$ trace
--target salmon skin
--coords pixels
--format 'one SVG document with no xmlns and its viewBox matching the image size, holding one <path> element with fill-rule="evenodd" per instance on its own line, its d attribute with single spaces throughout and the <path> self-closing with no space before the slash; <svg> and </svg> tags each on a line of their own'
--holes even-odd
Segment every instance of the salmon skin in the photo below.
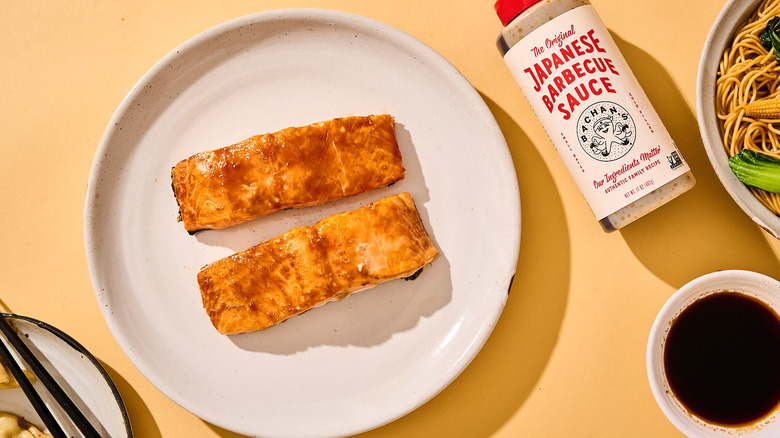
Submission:
<svg viewBox="0 0 780 438">
<path fill-rule="evenodd" d="M 394 118 L 388 114 L 338 118 L 301 127 L 287 128 L 277 132 L 254 136 L 227 147 L 198 153 L 176 164 L 172 170 L 172 186 L 179 208 L 179 219 L 190 234 L 203 229 L 221 229 L 289 208 L 298 208 L 320 204 L 388 185 L 404 178 L 404 170 L 395 132 Z"/>
<path fill-rule="evenodd" d="M 412 276 L 432 260 L 438 252 L 428 236 L 412 198 L 408 193 L 400 193 L 353 210 L 324 218 L 313 226 L 295 228 L 279 236 L 205 266 L 200 271 L 197 276 L 204 307 L 212 323 L 221 334 L 232 334 L 266 329 L 286 319 L 328 302 L 393 279 Z"/>
</svg>

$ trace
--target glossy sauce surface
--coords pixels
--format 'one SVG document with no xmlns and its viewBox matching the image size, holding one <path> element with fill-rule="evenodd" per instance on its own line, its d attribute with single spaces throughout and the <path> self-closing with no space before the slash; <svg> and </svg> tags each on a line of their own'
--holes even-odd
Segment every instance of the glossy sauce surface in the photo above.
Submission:
<svg viewBox="0 0 780 438">
<path fill-rule="evenodd" d="M 395 123 L 392 115 L 378 115 L 344 117 L 300 127 L 293 127 L 270 133 L 254 136 L 227 147 L 198 153 L 176 164 L 172 172 L 172 185 L 185 228 L 191 233 L 203 229 L 221 229 L 287 208 L 299 208 L 320 204 L 385 186 L 404 178 L 405 173 L 395 133 Z"/>
<path fill-rule="evenodd" d="M 405 192 L 384 198 L 351 211 L 331 215 L 310 226 L 297 227 L 281 235 L 205 266 L 198 274 L 198 282 L 204 306 L 214 326 L 222 335 L 249 331 L 262 330 L 331 300 L 338 300 L 352 293 L 392 279 L 410 276 L 429 263 L 438 252 L 427 233 L 411 196 Z"/>
<path fill-rule="evenodd" d="M 780 316 L 763 302 L 740 293 L 732 292 L 718 292 L 695 301 L 672 322 L 664 348 L 664 366 L 668 381 L 675 396 L 695 415 L 711 423 L 726 426 L 736 426 L 753 423 L 772 413 L 780 403 Z"/>
</svg>

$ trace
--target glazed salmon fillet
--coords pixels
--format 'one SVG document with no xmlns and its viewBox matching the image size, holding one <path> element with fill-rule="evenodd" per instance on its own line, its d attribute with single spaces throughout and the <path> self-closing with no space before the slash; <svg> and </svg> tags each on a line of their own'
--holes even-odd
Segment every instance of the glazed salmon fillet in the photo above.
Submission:
<svg viewBox="0 0 780 438">
<path fill-rule="evenodd" d="M 287 128 L 277 132 L 254 136 L 227 147 L 198 153 L 176 164 L 172 170 L 172 187 L 179 206 L 179 217 L 190 234 L 203 229 L 221 229 L 289 208 L 298 208 L 320 204 L 388 185 L 404 178 L 404 170 L 395 132 L 394 118 L 388 114 L 339 118 L 306 126 Z"/>
<path fill-rule="evenodd" d="M 369 288 L 386 281 L 411 276 L 431 261 L 438 252 L 427 234 L 411 196 L 407 192 L 387 197 L 352 211 L 336 214 L 321 220 L 313 226 L 295 228 L 277 237 L 203 267 L 197 277 L 204 307 L 214 326 L 222 334 L 232 334 L 266 329 L 286 319 L 335 299 L 341 299 L 352 293 Z"/>
</svg>

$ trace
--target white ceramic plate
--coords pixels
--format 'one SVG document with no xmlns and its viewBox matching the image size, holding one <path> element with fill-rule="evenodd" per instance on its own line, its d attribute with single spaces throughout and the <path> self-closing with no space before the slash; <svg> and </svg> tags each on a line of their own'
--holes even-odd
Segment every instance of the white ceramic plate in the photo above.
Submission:
<svg viewBox="0 0 780 438">
<path fill-rule="evenodd" d="M 241 434 L 265 436 L 341 436 L 371 429 L 398 418 L 433 397 L 465 368 L 489 336 L 504 306 L 519 252 L 520 208 L 516 175 L 503 135 L 481 97 L 450 63 L 419 41 L 391 27 L 366 18 L 333 11 L 296 9 L 266 12 L 230 21 L 194 37 L 157 63 L 131 91 L 112 118 L 96 154 L 88 186 L 85 213 L 85 239 L 90 272 L 98 300 L 114 336 L 140 371 L 169 398 L 207 421 Z M 404 190 L 411 193 L 440 254 L 415 281 L 397 280 L 309 312 L 263 332 L 221 337 L 214 329 L 202 307 L 196 276 L 201 266 L 289 230 Z M 229 145 L 252 135 L 337 117 L 387 112 L 395 116 L 400 147 L 407 172 L 406 179 L 391 186 L 320 206 L 282 212 L 226 230 L 205 231 L 190 237 L 177 220 L 177 206 L 170 187 L 170 170 L 175 163 L 197 152 Z"/>
<path fill-rule="evenodd" d="M 5 317 L 21 336 L 25 343 L 79 409 L 102 436 L 115 438 L 132 437 L 131 427 L 121 398 L 112 381 L 100 364 L 83 346 L 63 332 L 45 323 L 31 318 L 8 314 L 0 314 L 0 317 Z M 40 429 L 44 429 L 43 423 L 21 389 L 0 389 L 0 412 L 8 412 L 25 419 Z M 36 380 L 34 384 L 56 417 L 60 419 L 66 433 L 80 436 L 75 428 L 69 429 L 62 410 L 59 410 L 49 397 L 40 381 Z"/>
</svg>

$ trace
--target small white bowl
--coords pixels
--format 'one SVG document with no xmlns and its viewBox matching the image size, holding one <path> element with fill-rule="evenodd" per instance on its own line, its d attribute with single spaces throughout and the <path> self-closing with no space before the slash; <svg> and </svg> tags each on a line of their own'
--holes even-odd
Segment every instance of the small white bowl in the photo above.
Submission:
<svg viewBox="0 0 780 438">
<path fill-rule="evenodd" d="M 651 388 L 657 403 L 665 415 L 681 432 L 690 437 L 742 437 L 759 438 L 780 436 L 780 410 L 776 410 L 764 420 L 746 427 L 730 428 L 709 424 L 688 411 L 673 394 L 664 374 L 663 354 L 666 338 L 672 322 L 688 305 L 709 294 L 725 291 L 741 292 L 760 300 L 780 314 L 780 282 L 762 274 L 749 271 L 735 270 L 727 270 L 712 273 L 696 278 L 682 287 L 668 300 L 659 313 L 652 327 L 648 341 L 646 360 L 647 372 Z"/>
<path fill-rule="evenodd" d="M 743 23 L 759 4 L 761 0 L 729 0 L 718 16 L 712 27 L 703 49 L 698 71 L 696 101 L 699 127 L 701 132 L 705 149 L 714 170 L 727 191 L 744 212 L 756 223 L 776 238 L 780 239 L 780 219 L 764 206 L 734 174 L 728 164 L 728 156 L 724 148 L 715 110 L 715 87 L 718 65 L 723 52 L 731 42 L 737 27 Z"/>
</svg>

